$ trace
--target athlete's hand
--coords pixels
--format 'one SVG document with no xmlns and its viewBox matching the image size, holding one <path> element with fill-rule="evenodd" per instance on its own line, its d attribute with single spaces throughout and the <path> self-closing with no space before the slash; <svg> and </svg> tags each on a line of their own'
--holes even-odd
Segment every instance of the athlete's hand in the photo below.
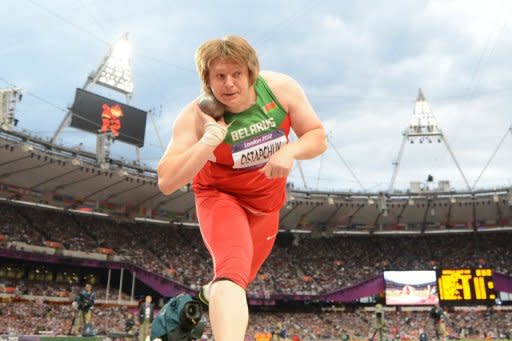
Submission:
<svg viewBox="0 0 512 341">
<path fill-rule="evenodd" d="M 202 132 L 199 141 L 211 147 L 216 148 L 224 140 L 227 133 L 227 126 L 222 116 L 216 120 L 212 116 L 205 113 L 197 106 L 198 123 Z"/>
<path fill-rule="evenodd" d="M 281 149 L 271 156 L 269 160 L 266 164 L 260 171 L 264 173 L 267 178 L 272 179 L 287 177 L 290 173 L 295 159 L 287 150 L 286 146 L 283 146 Z"/>
</svg>

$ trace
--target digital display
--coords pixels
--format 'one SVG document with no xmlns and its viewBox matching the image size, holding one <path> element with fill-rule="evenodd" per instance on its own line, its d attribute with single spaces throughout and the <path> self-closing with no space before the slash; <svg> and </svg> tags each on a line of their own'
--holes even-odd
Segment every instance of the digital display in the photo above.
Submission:
<svg viewBox="0 0 512 341">
<path fill-rule="evenodd" d="M 72 107 L 71 127 L 76 128 L 97 134 L 102 133 L 111 133 L 112 138 L 141 147 L 144 145 L 147 112 L 102 96 L 97 95 L 83 89 L 77 89 Z"/>
<path fill-rule="evenodd" d="M 495 304 L 496 294 L 492 274 L 492 269 L 486 268 L 469 269 L 440 269 L 438 277 L 439 298 L 442 303 L 447 303 L 458 304 L 462 303 L 485 304 Z"/>
<path fill-rule="evenodd" d="M 429 270 L 427 271 L 384 271 L 385 291 L 386 305 L 433 305 L 438 303 L 438 295 L 436 281 L 436 271 Z"/>
</svg>

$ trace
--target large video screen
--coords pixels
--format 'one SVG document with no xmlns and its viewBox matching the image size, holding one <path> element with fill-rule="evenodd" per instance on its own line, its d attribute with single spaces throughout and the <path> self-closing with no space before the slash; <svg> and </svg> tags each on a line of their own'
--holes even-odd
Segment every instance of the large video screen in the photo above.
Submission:
<svg viewBox="0 0 512 341">
<path fill-rule="evenodd" d="M 384 271 L 386 305 L 433 305 L 439 302 L 436 277 L 436 272 L 428 270 L 426 271 Z"/>
<path fill-rule="evenodd" d="M 92 93 L 83 89 L 77 88 L 74 101 L 71 109 L 72 113 L 71 126 L 72 127 L 97 134 L 110 132 L 115 139 L 141 147 L 144 145 L 147 112 L 102 96 Z"/>
</svg>

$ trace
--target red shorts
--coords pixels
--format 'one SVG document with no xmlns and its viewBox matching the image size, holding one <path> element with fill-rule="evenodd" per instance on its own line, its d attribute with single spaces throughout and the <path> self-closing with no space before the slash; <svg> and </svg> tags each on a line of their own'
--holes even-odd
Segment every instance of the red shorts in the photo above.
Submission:
<svg viewBox="0 0 512 341">
<path fill-rule="evenodd" d="M 236 283 L 245 289 L 256 276 L 261 266 L 272 250 L 278 232 L 279 216 L 279 210 L 263 215 L 254 215 L 241 206 L 233 196 L 221 192 L 209 191 L 196 196 L 196 209 L 203 240 L 213 259 L 214 273 L 214 280 L 228 279 Z"/>
</svg>

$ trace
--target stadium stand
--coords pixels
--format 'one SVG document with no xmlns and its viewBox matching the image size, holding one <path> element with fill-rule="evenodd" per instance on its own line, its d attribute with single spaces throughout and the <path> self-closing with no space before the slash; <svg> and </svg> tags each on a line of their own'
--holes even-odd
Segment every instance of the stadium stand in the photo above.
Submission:
<svg viewBox="0 0 512 341">
<path fill-rule="evenodd" d="M 403 236 L 310 236 L 282 233 L 271 256 L 249 289 L 250 296 L 263 298 L 278 294 L 290 294 L 319 295 L 355 284 L 380 274 L 385 270 L 428 269 L 435 267 L 469 267 L 488 266 L 505 275 L 512 274 L 511 259 L 512 232 L 477 232 L 458 234 Z M 54 246 L 58 253 L 67 250 L 79 251 L 85 254 L 96 254 L 103 249 L 113 250 L 107 257 L 119 256 L 118 260 L 139 265 L 149 271 L 194 290 L 210 278 L 208 256 L 197 229 L 168 225 L 164 227 L 152 224 L 70 213 L 3 202 L 0 206 L 0 212 L 5 218 L 0 225 L 0 232 L 4 237 L 0 246 L 7 249 L 21 243 L 43 247 Z M 78 287 L 71 277 L 59 277 L 65 266 L 54 267 L 44 262 L 34 263 L 16 259 L 3 258 L 0 273 L 3 303 L 0 308 L 5 327 L 0 334 L 67 334 L 72 316 L 69 303 Z M 337 339 L 347 334 L 354 339 L 366 339 L 372 334 L 373 313 L 362 304 L 345 311 L 315 310 L 308 312 L 273 312 L 256 310 L 251 319 L 248 339 L 267 336 L 285 329 L 288 336 L 297 335 L 304 339 L 312 338 Z M 473 312 L 451 311 L 452 334 L 492 337 L 503 336 L 510 331 L 512 312 L 497 310 L 491 324 L 488 312 L 479 310 Z M 416 339 L 422 329 L 433 336 L 432 324 L 426 311 L 405 311 L 394 309 L 386 313 L 389 330 L 400 334 L 400 339 Z M 96 329 L 100 334 L 120 330 L 124 316 L 134 305 L 134 301 L 126 292 L 122 294 L 124 304 L 116 304 L 117 292 L 114 287 L 110 293 L 111 303 L 98 306 L 95 312 Z M 97 296 L 102 298 L 106 296 L 106 287 L 98 287 Z M 27 303 L 26 296 L 34 299 L 35 304 Z M 30 316 L 30 323 L 23 322 Z"/>
</svg>

